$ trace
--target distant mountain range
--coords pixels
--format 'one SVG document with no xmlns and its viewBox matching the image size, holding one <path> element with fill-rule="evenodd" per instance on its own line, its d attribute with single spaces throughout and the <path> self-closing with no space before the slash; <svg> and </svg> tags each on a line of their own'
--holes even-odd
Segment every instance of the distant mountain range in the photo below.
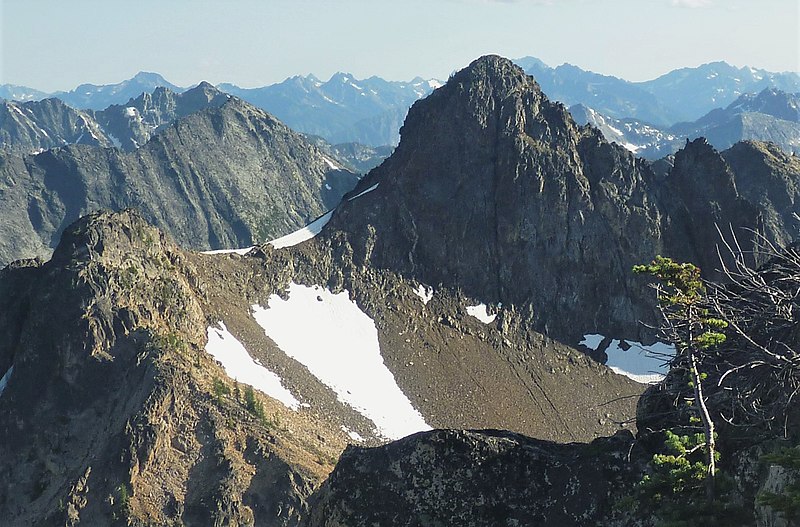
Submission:
<svg viewBox="0 0 800 527">
<path fill-rule="evenodd" d="M 643 158 L 656 159 L 675 152 L 688 139 L 704 136 L 718 149 L 726 149 L 739 140 L 773 141 L 788 152 L 796 151 L 800 142 L 800 126 L 796 91 L 800 93 L 800 75 L 793 72 L 775 73 L 749 67 L 737 68 L 723 62 L 676 70 L 646 82 L 631 82 L 564 64 L 554 68 L 531 56 L 516 61 L 554 99 L 568 106 L 579 124 L 590 123 L 599 128 L 608 140 L 617 142 Z M 418 77 L 408 82 L 387 81 L 378 77 L 359 79 L 348 73 L 337 73 L 325 82 L 312 75 L 291 77 L 280 83 L 258 88 L 241 88 L 232 84 L 221 84 L 217 87 L 273 114 L 291 128 L 309 136 L 319 146 L 358 171 L 365 172 L 379 164 L 399 141 L 399 131 L 410 106 L 442 83 Z M 72 143 L 116 146 L 128 151 L 145 142 L 151 134 L 177 116 L 189 114 L 197 103 L 187 102 L 164 115 L 148 110 L 159 97 L 173 98 L 185 91 L 155 73 L 140 72 L 129 80 L 109 85 L 84 84 L 71 91 L 50 94 L 13 84 L 0 86 L 0 97 L 13 101 L 0 108 L 0 142 L 32 152 Z M 56 98 L 63 103 L 52 100 L 33 105 L 47 97 Z"/>
<path fill-rule="evenodd" d="M 568 106 L 581 104 L 607 116 L 618 119 L 632 118 L 661 127 L 671 126 L 679 122 L 694 121 L 714 109 L 728 106 L 741 95 L 761 92 L 768 87 L 791 93 L 800 91 L 800 74 L 793 72 L 776 73 L 749 67 L 737 68 L 724 62 L 713 62 L 696 67 L 675 70 L 649 81 L 633 82 L 584 70 L 566 63 L 554 69 L 535 57 L 525 57 L 514 61 L 536 79 L 542 89 L 552 97 Z"/>
<path fill-rule="evenodd" d="M 140 93 L 123 104 L 114 104 L 102 110 L 76 109 L 57 98 L 20 103 L 9 101 L 0 102 L 0 146 L 8 150 L 33 153 L 70 144 L 83 144 L 104 147 L 113 147 L 129 152 L 144 144 L 162 127 L 180 118 L 210 107 L 219 107 L 231 98 L 207 83 L 203 83 L 185 93 L 177 93 L 165 87 L 157 87 L 151 92 Z"/>
<path fill-rule="evenodd" d="M 654 160 L 676 152 L 687 141 L 703 136 L 718 149 L 725 149 L 742 140 L 756 140 L 775 143 L 788 153 L 800 153 L 800 93 L 787 93 L 774 88 L 767 88 L 757 94 L 744 94 L 725 108 L 714 109 L 696 121 L 678 123 L 669 127 L 660 127 L 630 118 L 616 119 L 580 104 L 571 107 L 570 112 L 579 124 L 591 124 L 601 130 L 606 139 L 624 146 L 641 157 Z"/>
<path fill-rule="evenodd" d="M 436 80 L 425 80 L 418 77 L 408 82 L 387 81 L 378 77 L 358 80 L 352 74 L 336 73 L 325 83 L 312 75 L 292 77 L 281 83 L 261 88 L 245 89 L 229 84 L 220 84 L 219 88 L 270 112 L 294 129 L 304 133 L 321 136 L 331 143 L 357 142 L 372 146 L 393 145 L 399 141 L 399 131 L 409 107 L 417 100 L 426 96 L 442 83 Z"/>
<path fill-rule="evenodd" d="M 416 78 L 407 82 L 389 81 L 376 77 L 360 80 L 350 74 L 336 73 L 325 83 L 312 75 L 292 77 L 280 83 L 258 88 L 241 88 L 232 84 L 220 84 L 218 88 L 269 112 L 295 130 L 307 134 L 321 136 L 331 144 L 356 142 L 371 146 L 395 145 L 399 140 L 399 131 L 408 108 L 417 100 L 425 96 L 442 84 L 439 80 Z M 174 93 L 180 93 L 187 90 L 172 84 L 156 73 L 140 72 L 130 79 L 117 84 L 103 85 L 84 84 L 68 92 L 45 93 L 31 88 L 12 85 L 0 85 L 0 98 L 22 102 L 36 101 L 48 98 L 57 98 L 75 109 L 99 111 L 114 105 L 126 105 L 129 100 L 138 98 L 142 93 L 151 93 L 157 88 L 165 88 Z"/>
</svg>

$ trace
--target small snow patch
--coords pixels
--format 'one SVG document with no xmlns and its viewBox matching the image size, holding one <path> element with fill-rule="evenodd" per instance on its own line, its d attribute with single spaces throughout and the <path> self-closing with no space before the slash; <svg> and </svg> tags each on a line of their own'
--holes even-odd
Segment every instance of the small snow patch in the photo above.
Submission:
<svg viewBox="0 0 800 527">
<path fill-rule="evenodd" d="M 354 196 L 348 199 L 350 200 L 347 201 L 352 201 L 376 189 L 379 185 L 379 183 L 375 183 L 375 184 L 365 190 Z"/>
<path fill-rule="evenodd" d="M 433 288 L 426 286 L 420 283 L 417 288 L 414 292 L 422 301 L 426 305 L 432 299 L 434 291 Z"/>
<path fill-rule="evenodd" d="M 6 372 L 0 380 L 0 394 L 1 396 L 6 387 L 13 371 L 13 366 L 11 366 Z"/>
<path fill-rule="evenodd" d="M 126 107 L 125 110 L 125 115 L 129 117 L 136 117 L 137 113 L 137 109 L 134 107 Z"/>
<path fill-rule="evenodd" d="M 657 342 L 647 347 L 639 342 L 625 341 L 629 346 L 625 346 L 621 340 L 613 339 L 605 351 L 608 357 L 606 365 L 617 373 L 624 375 L 639 383 L 656 383 L 662 381 L 667 371 L 666 361 L 675 354 L 674 346 L 661 342 Z M 596 334 L 587 334 L 579 344 L 583 345 L 592 350 L 597 350 L 601 343 L 606 338 L 602 335 Z"/>
<path fill-rule="evenodd" d="M 486 305 L 482 303 L 477 305 L 471 306 L 467 306 L 467 313 L 471 316 L 477 319 L 486 324 L 488 324 L 494 321 L 496 317 L 496 314 L 488 314 Z"/>
<path fill-rule="evenodd" d="M 342 168 L 340 167 L 328 158 L 324 156 L 322 156 L 323 159 L 326 164 L 333 170 L 342 170 Z"/>
<path fill-rule="evenodd" d="M 273 294 L 268 301 L 269 308 L 252 305 L 253 317 L 266 333 L 287 355 L 305 365 L 311 373 L 337 394 L 337 398 L 374 422 L 379 434 L 390 439 L 396 439 L 430 428 L 397 384 L 392 373 L 386 366 L 381 355 L 375 322 L 350 299 L 347 290 L 336 294 L 326 289 L 289 283 L 287 300 Z"/>
<path fill-rule="evenodd" d="M 329 221 L 335 211 L 331 210 L 318 218 L 305 227 L 294 232 L 269 242 L 275 249 L 293 246 L 310 239 L 317 235 Z"/>
<path fill-rule="evenodd" d="M 229 254 L 233 253 L 241 255 L 244 255 L 254 248 L 254 246 L 250 246 L 250 247 L 234 249 L 222 249 L 218 250 L 202 251 L 201 254 L 213 255 L 220 254 Z"/>
<path fill-rule="evenodd" d="M 342 425 L 341 428 L 351 439 L 358 442 L 362 442 L 364 441 L 363 437 L 358 434 L 358 433 L 347 428 L 346 426 Z"/>
<path fill-rule="evenodd" d="M 208 342 L 205 350 L 222 364 L 228 376 L 249 385 L 282 403 L 290 409 L 297 410 L 300 406 L 299 402 L 290 391 L 283 387 L 280 377 L 254 360 L 243 346 L 227 329 L 224 322 L 219 322 L 218 327 L 211 327 L 207 328 Z"/>
</svg>

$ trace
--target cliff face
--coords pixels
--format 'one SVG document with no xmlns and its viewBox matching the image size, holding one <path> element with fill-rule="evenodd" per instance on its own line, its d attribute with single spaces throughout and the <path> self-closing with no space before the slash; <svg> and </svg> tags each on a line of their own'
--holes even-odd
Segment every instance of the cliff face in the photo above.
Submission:
<svg viewBox="0 0 800 527">
<path fill-rule="evenodd" d="M 455 75 L 448 84 L 413 106 L 402 130 L 402 141 L 391 157 L 363 180 L 353 194 L 372 188 L 369 199 L 343 203 L 332 220 L 331 233 L 344 232 L 356 255 L 369 265 L 392 269 L 426 283 L 458 287 L 482 301 L 528 309 L 537 330 L 574 345 L 587 333 L 646 338 L 637 320 L 649 320 L 652 307 L 645 284 L 630 273 L 631 267 L 661 254 L 697 263 L 712 276 L 718 266 L 716 246 L 720 240 L 715 224 L 725 233 L 735 232 L 745 251 L 751 248 L 754 229 L 774 241 L 786 239 L 787 214 L 765 226 L 756 197 L 740 193 L 736 181 L 754 177 L 736 172 L 722 156 L 701 139 L 687 144 L 667 174 L 659 174 L 619 146 L 607 143 L 595 128 L 576 126 L 562 105 L 551 103 L 532 79 L 503 58 L 485 56 Z M 787 159 L 769 168 L 792 182 L 798 178 Z"/>
<path fill-rule="evenodd" d="M 62 230 L 80 216 L 99 209 L 137 208 L 152 222 L 164 229 L 189 248 L 212 249 L 248 246 L 274 238 L 300 227 L 336 205 L 343 194 L 352 188 L 358 177 L 335 167 L 319 150 L 267 114 L 237 99 L 227 99 L 222 106 L 193 113 L 167 126 L 144 146 L 131 152 L 76 145 L 47 151 L 35 156 L 24 156 L 8 153 L 0 158 L 0 200 L 6 221 L 0 232 L 0 264 L 21 257 L 45 256 L 56 243 Z"/>
</svg>

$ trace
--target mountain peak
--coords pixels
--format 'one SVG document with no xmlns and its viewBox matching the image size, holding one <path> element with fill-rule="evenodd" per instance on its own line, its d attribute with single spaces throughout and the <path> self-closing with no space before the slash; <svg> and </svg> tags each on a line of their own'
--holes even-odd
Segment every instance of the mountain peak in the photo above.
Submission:
<svg viewBox="0 0 800 527">
<path fill-rule="evenodd" d="M 523 70 L 509 59 L 496 55 L 485 55 L 475 60 L 466 68 L 458 73 L 463 74 L 467 74 L 474 78 L 478 79 L 483 78 L 494 81 L 501 80 L 505 83 L 507 79 L 516 80 L 522 80 L 527 77 Z"/>
<path fill-rule="evenodd" d="M 160 86 L 170 84 L 159 74 L 154 72 L 150 72 L 140 71 L 130 79 L 133 81 L 136 81 L 140 83 L 147 84 L 156 84 Z"/>
</svg>

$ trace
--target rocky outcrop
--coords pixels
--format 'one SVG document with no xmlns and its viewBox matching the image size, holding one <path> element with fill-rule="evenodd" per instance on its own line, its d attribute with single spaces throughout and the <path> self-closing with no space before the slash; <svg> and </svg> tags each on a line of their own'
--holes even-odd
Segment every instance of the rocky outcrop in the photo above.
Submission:
<svg viewBox="0 0 800 527">
<path fill-rule="evenodd" d="M 0 232 L 0 264 L 22 257 L 46 256 L 55 245 L 63 228 L 83 215 L 96 210 L 135 207 L 153 222 L 191 249 L 213 249 L 250 246 L 293 231 L 336 205 L 343 194 L 350 190 L 358 177 L 336 167 L 315 147 L 264 112 L 237 99 L 214 95 L 209 104 L 224 98 L 225 104 L 193 113 L 166 126 L 144 146 L 130 153 L 78 145 L 52 150 L 31 157 L 0 153 L 0 203 L 4 211 L 4 224 Z M 192 109 L 192 93 L 186 92 L 175 112 Z M 199 89 L 193 95 L 203 100 L 212 94 Z M 145 113 L 150 97 L 142 97 L 141 102 Z"/>
<path fill-rule="evenodd" d="M 549 443 L 506 432 L 440 430 L 408 437 L 384 447 L 369 449 L 348 446 L 330 477 L 312 498 L 311 514 L 304 525 L 311 527 L 340 527 L 446 525 L 477 526 L 500 525 L 536 526 L 541 525 L 627 525 L 617 515 L 614 506 L 640 477 L 641 455 L 631 435 L 623 434 L 581 445 L 568 445 Z"/>
<path fill-rule="evenodd" d="M 164 525 L 179 521 L 188 526 L 216 524 L 295 525 L 305 509 L 305 500 L 315 484 L 331 469 L 330 461 L 343 446 L 342 433 L 323 424 L 306 425 L 311 432 L 293 432 L 277 423 L 282 410 L 265 400 L 272 421 L 258 421 L 240 402 L 214 388 L 225 375 L 204 350 L 207 325 L 196 267 L 163 235 L 131 211 L 114 215 L 105 213 L 84 218 L 67 230 L 51 261 L 43 265 L 33 263 L 6 268 L 0 277 L 0 323 L 8 337 L 0 345 L 0 366 L 13 367 L 1 396 L 0 415 L 0 513 L 5 525 Z"/>
<path fill-rule="evenodd" d="M 765 231 L 771 233 L 771 239 L 780 247 L 786 247 L 800 237 L 800 220 L 797 215 L 800 205 L 800 160 L 797 156 L 788 154 L 776 145 L 753 141 L 744 141 L 735 145 L 721 154 L 736 176 L 737 189 L 747 200 L 759 209 Z"/>
</svg>

